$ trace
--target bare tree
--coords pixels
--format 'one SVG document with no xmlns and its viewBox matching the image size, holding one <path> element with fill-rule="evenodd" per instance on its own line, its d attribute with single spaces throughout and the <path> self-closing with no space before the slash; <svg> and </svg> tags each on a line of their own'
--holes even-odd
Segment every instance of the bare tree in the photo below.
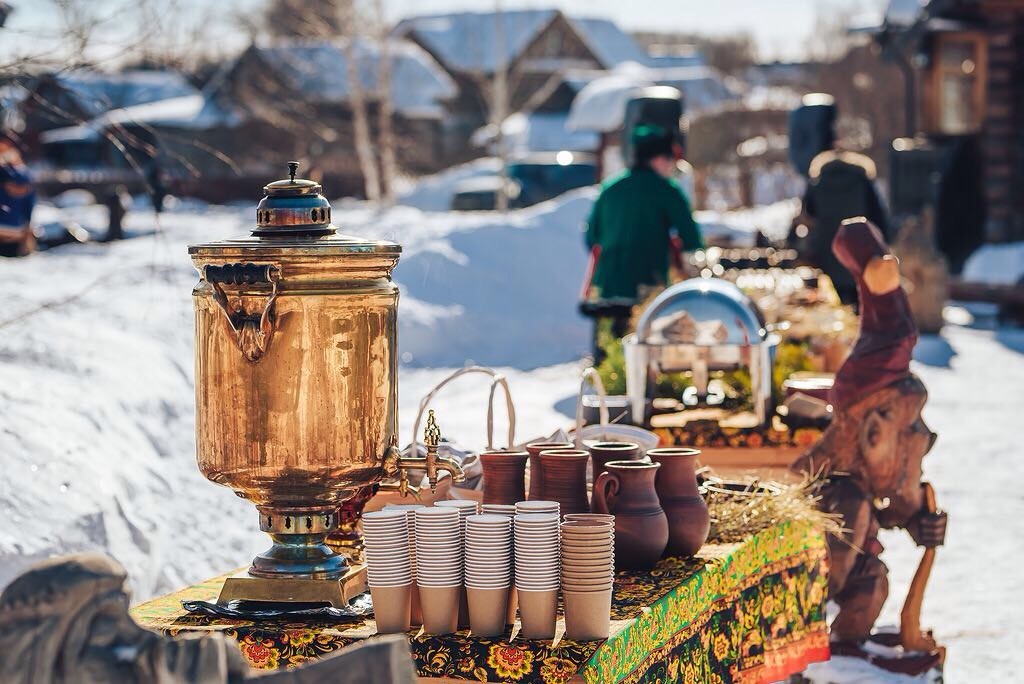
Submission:
<svg viewBox="0 0 1024 684">
<path fill-rule="evenodd" d="M 394 199 L 398 170 L 393 123 L 394 111 L 392 95 L 392 57 L 388 32 L 388 27 L 383 0 L 374 0 L 374 15 L 377 41 L 379 46 L 377 83 L 380 166 L 383 185 L 383 200 L 390 204 Z"/>
<path fill-rule="evenodd" d="M 360 56 L 357 42 L 359 38 L 354 28 L 360 24 L 355 0 L 339 0 L 342 6 L 345 41 L 344 48 L 349 86 L 349 99 L 353 116 L 355 148 L 364 179 L 366 198 L 375 202 L 380 200 L 381 196 L 380 174 L 372 143 L 370 125 L 359 60 Z"/>
<path fill-rule="evenodd" d="M 508 165 L 506 143 L 503 128 L 504 122 L 509 115 L 508 64 L 506 44 L 507 40 L 501 4 L 501 0 L 495 0 L 495 51 L 496 55 L 491 104 L 491 123 L 495 128 L 496 144 L 501 163 L 500 177 L 502 186 L 497 194 L 496 207 L 499 211 L 506 211 L 508 207 L 508 196 L 506 192 L 508 181 Z"/>
</svg>

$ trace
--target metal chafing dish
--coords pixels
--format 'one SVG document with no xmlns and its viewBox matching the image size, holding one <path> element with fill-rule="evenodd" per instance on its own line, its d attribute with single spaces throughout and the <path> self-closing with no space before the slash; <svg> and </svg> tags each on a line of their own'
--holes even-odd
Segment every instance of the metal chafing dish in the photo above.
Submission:
<svg viewBox="0 0 1024 684">
<path fill-rule="evenodd" d="M 339 506 L 387 476 L 403 474 L 400 490 L 407 493 L 406 469 L 426 468 L 432 487 L 441 468 L 460 476 L 460 467 L 428 450 L 428 458 L 403 459 L 397 447 L 397 361 L 396 350 L 398 287 L 390 278 L 401 251 L 400 245 L 337 235 L 319 183 L 294 178 L 298 164 L 291 162 L 291 177 L 268 184 L 256 212 L 257 224 L 250 236 L 189 246 L 189 252 L 201 279 L 193 291 L 196 329 L 196 421 L 198 466 L 208 480 L 229 487 L 258 507 L 260 528 L 274 540 L 271 548 L 254 559 L 251 569 L 227 581 L 219 602 L 237 598 L 271 601 L 312 601 L 343 605 L 348 597 L 362 589 L 364 572 L 324 542 L 339 526 Z"/>
<path fill-rule="evenodd" d="M 691 373 L 697 401 L 704 402 L 708 396 L 710 372 L 748 368 L 751 377 L 753 410 L 760 424 L 769 425 L 773 414 L 772 370 L 779 337 L 767 332 L 763 318 L 748 297 L 732 283 L 716 278 L 695 278 L 677 284 L 665 290 L 641 313 L 636 332 L 624 338 L 627 384 L 627 392 L 631 400 L 633 422 L 638 425 L 649 425 L 656 374 L 687 372 Z"/>
</svg>

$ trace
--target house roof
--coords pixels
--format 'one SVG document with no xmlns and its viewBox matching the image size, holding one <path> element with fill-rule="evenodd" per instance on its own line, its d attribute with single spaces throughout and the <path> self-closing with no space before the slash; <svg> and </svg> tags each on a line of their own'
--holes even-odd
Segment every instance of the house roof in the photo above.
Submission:
<svg viewBox="0 0 1024 684">
<path fill-rule="evenodd" d="M 296 91 L 308 94 L 310 99 L 325 102 L 346 102 L 351 94 L 345 45 L 342 40 L 334 41 L 289 42 L 251 48 L 265 64 L 276 70 Z M 411 117 L 433 117 L 442 115 L 441 102 L 457 96 L 457 85 L 429 54 L 411 42 L 392 38 L 388 39 L 387 50 L 391 63 L 391 95 L 395 111 Z M 370 99 L 376 89 L 381 52 L 379 43 L 366 40 L 357 40 L 355 50 L 362 87 Z"/>
<path fill-rule="evenodd" d="M 499 65 L 507 66 L 525 49 L 537 34 L 555 18 L 558 10 L 521 10 L 498 13 L 492 12 L 467 12 L 418 16 L 404 19 L 395 27 L 393 34 L 402 38 L 414 33 L 419 42 L 449 70 L 468 72 L 493 73 Z M 504 35 L 504 39 L 499 41 L 499 29 Z"/>
<path fill-rule="evenodd" d="M 557 9 L 496 12 L 468 12 L 419 16 L 402 20 L 393 31 L 393 35 L 405 37 L 413 36 L 449 70 L 474 73 L 493 73 L 499 65 L 508 65 L 523 53 L 538 34 L 560 14 Z M 646 64 L 649 56 L 631 37 L 613 22 L 605 19 L 567 17 L 568 22 L 581 38 L 603 67 L 610 68 L 622 63 L 632 61 Z M 503 29 L 504 40 L 499 40 L 499 29 Z"/>
<path fill-rule="evenodd" d="M 642 64 L 648 64 L 650 60 L 649 55 L 636 42 L 632 37 L 613 22 L 605 19 L 593 18 L 580 18 L 570 17 L 569 21 L 584 40 L 589 48 L 605 68 L 611 68 L 626 62 L 634 62 Z"/>
<path fill-rule="evenodd" d="M 199 91 L 187 79 L 184 74 L 173 71 L 128 71 L 117 73 L 108 73 L 89 70 L 76 70 L 55 75 L 51 79 L 71 95 L 88 116 L 95 117 L 113 109 L 120 109 L 175 98 L 198 95 Z"/>
</svg>

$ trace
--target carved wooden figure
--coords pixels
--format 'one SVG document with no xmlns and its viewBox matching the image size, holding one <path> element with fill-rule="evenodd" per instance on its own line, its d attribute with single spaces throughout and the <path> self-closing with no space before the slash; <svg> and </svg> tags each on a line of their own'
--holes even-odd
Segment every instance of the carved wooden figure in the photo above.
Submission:
<svg viewBox="0 0 1024 684">
<path fill-rule="evenodd" d="M 842 515 L 847 532 L 842 539 L 830 538 L 830 596 L 841 608 L 830 629 L 834 653 L 862 655 L 861 644 L 868 639 L 888 593 L 887 569 L 879 558 L 882 548 L 877 538 L 879 528 L 905 528 L 919 545 L 932 548 L 944 542 L 946 514 L 929 511 L 922 493 L 922 461 L 936 439 L 920 415 L 928 395 L 924 386 L 908 369 L 917 335 L 906 296 L 900 285 L 899 262 L 890 254 L 878 230 L 863 218 L 844 221 L 833 243 L 833 251 L 856 281 L 861 309 L 861 330 L 853 352 L 837 373 L 830 398 L 834 409 L 833 421 L 820 440 L 793 465 L 793 470 L 827 479 L 822 490 L 822 507 Z M 924 670 L 939 659 L 935 652 L 893 664 L 872 657 L 880 666 L 903 670 Z"/>
</svg>

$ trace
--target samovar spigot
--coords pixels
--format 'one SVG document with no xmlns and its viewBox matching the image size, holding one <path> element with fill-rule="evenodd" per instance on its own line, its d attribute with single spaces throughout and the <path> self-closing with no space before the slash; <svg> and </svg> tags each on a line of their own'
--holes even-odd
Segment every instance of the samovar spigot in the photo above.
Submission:
<svg viewBox="0 0 1024 684">
<path fill-rule="evenodd" d="M 465 474 L 460 464 L 451 458 L 437 455 L 441 437 L 440 429 L 436 422 L 434 411 L 429 410 L 424 439 L 426 450 L 425 458 L 427 479 L 432 492 L 436 491 L 436 487 L 438 480 L 438 471 L 448 471 L 455 483 L 465 482 Z"/>
<path fill-rule="evenodd" d="M 454 482 L 465 482 L 465 475 L 460 464 L 451 458 L 437 455 L 441 437 L 441 433 L 435 418 L 434 411 L 430 409 L 425 430 L 424 441 L 426 449 L 425 456 L 402 456 L 396 447 L 392 447 L 385 459 L 385 472 L 389 475 L 399 475 L 398 483 L 386 483 L 381 485 L 381 489 L 398 492 L 404 496 L 411 494 L 415 497 L 419 498 L 419 489 L 408 481 L 408 471 L 425 471 L 428 483 L 432 492 L 436 491 L 439 471 L 448 471 Z"/>
</svg>

